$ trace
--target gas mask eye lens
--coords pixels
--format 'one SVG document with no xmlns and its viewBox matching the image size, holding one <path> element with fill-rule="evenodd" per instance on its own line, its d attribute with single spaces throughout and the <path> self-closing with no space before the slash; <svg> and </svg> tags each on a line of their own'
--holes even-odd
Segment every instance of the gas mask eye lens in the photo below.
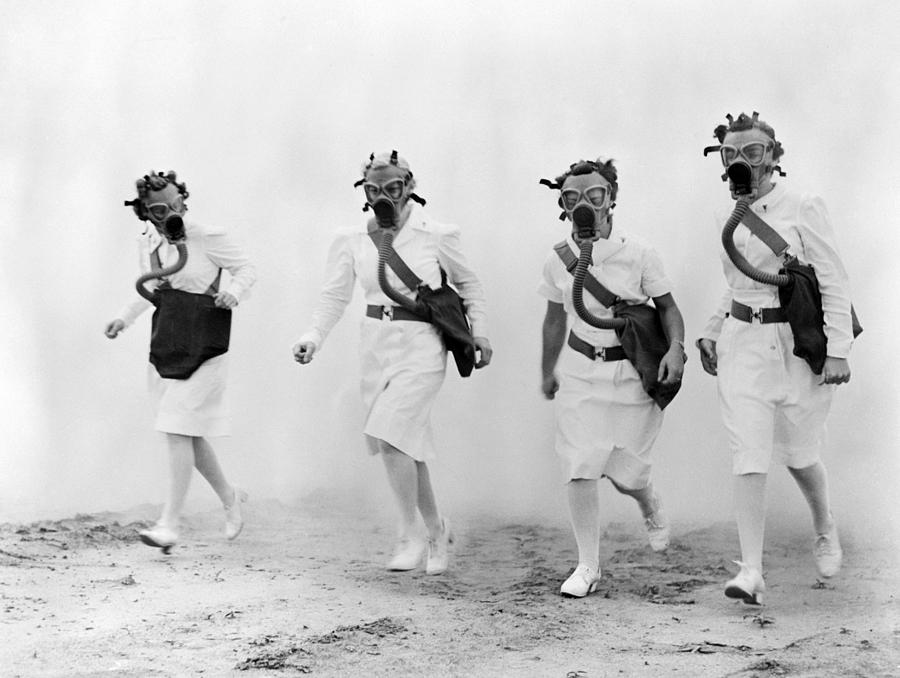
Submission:
<svg viewBox="0 0 900 678">
<path fill-rule="evenodd" d="M 581 193 L 574 189 L 566 189 L 561 192 L 561 198 L 565 209 L 569 210 L 573 209 L 579 200 Z"/>
<path fill-rule="evenodd" d="M 396 200 L 402 196 L 404 187 L 404 182 L 398 179 L 397 180 L 389 181 L 382 187 L 384 191 L 391 199 Z"/>
<path fill-rule="evenodd" d="M 738 157 L 739 153 L 736 147 L 728 145 L 723 145 L 720 149 L 720 153 L 723 165 L 727 166 L 733 162 Z"/>
<path fill-rule="evenodd" d="M 752 166 L 760 164 L 763 160 L 765 156 L 766 148 L 765 144 L 758 142 L 747 143 L 741 150 L 744 156 Z"/>
<path fill-rule="evenodd" d="M 381 187 L 377 184 L 366 182 L 364 185 L 364 189 L 367 201 L 373 202 L 381 192 Z"/>
<path fill-rule="evenodd" d="M 601 207 L 606 203 L 607 189 L 601 185 L 587 188 L 584 193 L 588 200 L 596 207 Z"/>
<path fill-rule="evenodd" d="M 157 221 L 162 221 L 169 214 L 169 206 L 164 203 L 156 203 L 151 205 L 147 206 L 147 210 L 151 217 Z"/>
</svg>

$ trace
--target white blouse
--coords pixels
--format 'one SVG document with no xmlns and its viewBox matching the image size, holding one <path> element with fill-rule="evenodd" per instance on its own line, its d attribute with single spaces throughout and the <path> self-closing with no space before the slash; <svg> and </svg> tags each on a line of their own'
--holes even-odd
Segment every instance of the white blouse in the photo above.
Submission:
<svg viewBox="0 0 900 678">
<path fill-rule="evenodd" d="M 426 284 L 436 290 L 441 284 L 441 268 L 446 272 L 448 281 L 456 287 L 463 299 L 474 337 L 487 337 L 486 305 L 482 285 L 461 250 L 459 226 L 438 223 L 430 218 L 420 206 L 413 205 L 406 223 L 396 236 L 392 246 L 410 269 Z M 312 326 L 298 341 L 312 341 L 320 347 L 351 301 L 355 282 L 358 278 L 364 293 L 366 305 L 393 306 L 394 302 L 382 292 L 377 279 L 378 252 L 367 231 L 366 225 L 352 229 L 341 230 L 337 234 L 328 253 L 325 278 L 318 303 L 313 313 Z M 387 280 L 393 288 L 412 298 L 415 294 L 402 283 L 391 268 L 386 267 Z"/>
<path fill-rule="evenodd" d="M 592 263 L 587 269 L 604 287 L 621 299 L 631 304 L 644 304 L 652 297 L 659 297 L 671 292 L 671 284 L 664 271 L 661 259 L 653 248 L 643 240 L 614 226 L 607 239 L 601 238 L 593 243 Z M 556 251 L 552 251 L 545 261 L 542 280 L 537 291 L 549 301 L 562 304 L 572 320 L 572 329 L 577 335 L 595 346 L 616 346 L 620 343 L 614 331 L 595 328 L 581 319 L 575 310 L 572 299 L 573 276 L 566 268 Z M 582 296 L 586 309 L 599 318 L 613 318 L 613 309 L 605 307 L 586 290 Z M 579 256 L 580 248 L 570 236 L 566 241 L 575 257 Z"/>
<path fill-rule="evenodd" d="M 244 252 L 225 232 L 204 227 L 192 222 L 185 221 L 186 244 L 189 257 L 184 268 L 172 275 L 166 277 L 172 287 L 192 293 L 205 293 L 216 279 L 222 269 L 228 270 L 230 276 L 227 291 L 240 300 L 256 280 L 256 270 Z M 151 258 L 154 252 L 158 253 L 163 268 L 177 262 L 177 249 L 158 234 L 153 226 L 149 225 L 146 232 L 137 237 L 139 273 L 143 274 L 151 271 Z M 122 308 L 117 316 L 129 327 L 144 311 L 153 306 L 150 302 L 139 296 Z M 161 281 L 157 278 L 144 284 L 152 291 Z"/>
<path fill-rule="evenodd" d="M 853 339 L 851 325 L 849 280 L 837 249 L 835 235 L 822 198 L 791 193 L 779 182 L 769 193 L 753 202 L 750 208 L 777 232 L 789 245 L 789 252 L 798 257 L 802 263 L 812 265 L 819 283 L 823 306 L 828 357 L 848 358 Z M 780 306 L 778 287 L 756 282 L 738 270 L 723 249 L 721 256 L 727 287 L 716 311 L 710 318 L 701 336 L 717 341 L 732 299 L 754 308 Z M 734 244 L 751 265 L 760 270 L 775 274 L 781 267 L 782 261 L 742 223 L 734 232 Z"/>
</svg>

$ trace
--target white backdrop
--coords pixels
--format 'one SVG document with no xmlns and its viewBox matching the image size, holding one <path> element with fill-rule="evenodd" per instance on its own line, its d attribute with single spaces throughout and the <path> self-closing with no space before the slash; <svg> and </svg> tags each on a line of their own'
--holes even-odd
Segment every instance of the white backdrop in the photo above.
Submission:
<svg viewBox="0 0 900 678">
<path fill-rule="evenodd" d="M 410 161 L 431 214 L 464 228 L 464 245 L 488 290 L 495 359 L 492 367 L 463 382 L 451 369 L 435 415 L 442 457 L 435 470 L 439 496 L 450 511 L 487 510 L 565 520 L 561 488 L 552 446 L 552 408 L 539 394 L 541 300 L 535 292 L 543 258 L 565 231 L 552 193 L 537 184 L 582 157 L 613 156 L 621 170 L 617 223 L 652 240 L 662 254 L 693 343 L 720 294 L 722 283 L 715 212 L 729 203 L 718 160 L 700 154 L 726 113 L 759 111 L 783 140 L 788 186 L 824 195 L 839 235 L 865 332 L 852 354 L 853 379 L 835 398 L 827 456 L 837 511 L 861 529 L 898 531 L 891 495 L 898 475 L 897 394 L 892 360 L 896 343 L 897 167 L 898 4 L 891 2 L 573 2 L 173 2 L 45 2 L 0 0 L 0 162 L 2 381 L 0 388 L 0 522 L 161 501 L 167 469 L 152 424 L 145 382 L 149 314 L 113 343 L 101 331 L 132 293 L 137 270 L 133 239 L 141 226 L 121 202 L 134 196 L 133 179 L 149 171 L 175 169 L 190 188 L 190 218 L 227 226 L 247 245 L 259 268 L 260 281 L 236 313 L 232 360 L 235 435 L 217 442 L 227 472 L 256 496 L 294 500 L 318 489 L 339 490 L 366 506 L 388 499 L 382 468 L 364 452 L 357 389 L 357 328 L 362 302 L 359 297 L 311 367 L 292 362 L 289 347 L 309 323 L 333 230 L 361 220 L 362 196 L 351 187 L 367 154 L 395 148 Z M 691 348 L 684 389 L 669 410 L 657 450 L 657 479 L 676 519 L 729 516 L 729 462 L 713 384 Z M 772 513 L 807 520 L 800 496 L 781 471 L 772 475 Z M 214 506 L 213 494 L 196 483 L 191 506 Z M 623 501 L 608 501 L 612 513 L 635 510 Z"/>
</svg>

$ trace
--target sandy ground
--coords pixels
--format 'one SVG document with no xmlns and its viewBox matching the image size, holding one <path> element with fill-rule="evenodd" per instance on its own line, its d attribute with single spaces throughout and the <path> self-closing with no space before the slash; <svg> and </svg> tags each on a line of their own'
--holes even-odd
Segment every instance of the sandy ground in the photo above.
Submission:
<svg viewBox="0 0 900 678">
<path fill-rule="evenodd" d="M 766 578 L 769 590 L 765 607 L 755 608 L 723 597 L 722 584 L 729 576 L 737 542 L 731 522 L 677 527 L 668 553 L 654 555 L 644 543 L 640 522 L 612 524 L 606 529 L 603 583 L 599 593 L 582 600 L 562 599 L 556 591 L 574 563 L 574 543 L 565 525 L 510 524 L 485 516 L 457 520 L 452 571 L 440 576 L 383 571 L 393 541 L 390 526 L 375 526 L 372 517 L 339 510 L 325 497 L 295 507 L 260 500 L 247 505 L 247 528 L 237 541 L 228 543 L 220 536 L 222 516 L 219 511 L 187 516 L 181 542 L 168 557 L 137 542 L 135 532 L 156 516 L 157 507 L 144 506 L 121 514 L 79 515 L 67 520 L 0 526 L 1 675 L 6 676 L 434 676 L 878 676 L 900 676 L 900 574 L 893 545 L 859 544 L 845 534 L 845 569 L 827 583 L 816 580 L 808 533 L 788 530 L 768 534 Z"/>
</svg>

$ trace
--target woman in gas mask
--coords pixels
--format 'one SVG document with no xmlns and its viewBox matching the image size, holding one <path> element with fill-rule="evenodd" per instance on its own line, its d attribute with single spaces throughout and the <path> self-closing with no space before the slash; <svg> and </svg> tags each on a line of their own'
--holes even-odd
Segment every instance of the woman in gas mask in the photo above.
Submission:
<svg viewBox="0 0 900 678">
<path fill-rule="evenodd" d="M 820 458 L 827 417 L 835 386 L 850 381 L 848 357 L 854 335 L 847 276 L 836 247 L 835 236 L 821 198 L 796 194 L 772 179 L 784 151 L 772 127 L 757 118 L 743 114 L 714 130 L 720 144 L 705 150 L 719 152 L 736 206 L 723 231 L 723 266 L 728 289 L 697 343 L 705 372 L 717 377 L 720 405 L 733 456 L 734 501 L 741 551 L 738 574 L 726 584 L 725 595 L 755 605 L 761 604 L 765 586 L 762 574 L 765 515 L 765 484 L 772 461 L 785 464 L 810 506 L 815 534 L 814 557 L 820 576 L 831 577 L 840 570 L 842 553 L 830 506 L 826 471 Z M 818 292 L 813 283 L 812 296 L 821 296 L 819 308 L 810 307 L 806 314 L 818 315 L 817 326 L 801 328 L 793 310 L 803 282 L 787 274 L 799 263 L 811 266 L 818 281 Z M 818 350 L 806 348 L 809 333 L 823 333 Z"/>
<path fill-rule="evenodd" d="M 137 198 L 126 202 L 141 221 L 153 224 L 138 237 L 140 267 L 143 274 L 137 283 L 141 296 L 125 306 L 105 328 L 106 337 L 115 338 L 152 305 L 156 304 L 151 341 L 150 387 L 156 398 L 156 429 L 164 434 L 170 469 L 169 493 L 157 525 L 139 533 L 142 541 L 167 553 L 178 539 L 178 523 L 194 466 L 210 484 L 225 507 L 225 537 L 235 539 L 243 527 L 241 505 L 247 495 L 227 481 L 208 437 L 229 434 L 228 414 L 224 397 L 227 375 L 227 345 L 230 328 L 230 310 L 237 306 L 240 298 L 255 281 L 256 271 L 246 255 L 225 232 L 182 220 L 189 194 L 185 184 L 177 181 L 175 172 L 147 174 L 136 181 Z M 197 323 L 207 323 L 214 316 L 226 321 L 215 346 L 192 347 L 192 355 L 181 349 L 203 333 Z M 182 312 L 173 325 L 170 301 L 177 295 L 192 302 L 204 295 L 206 310 L 195 306 Z M 231 275 L 226 289 L 219 289 L 222 268 Z M 158 348 L 165 343 L 174 350 L 162 355 Z"/>
<path fill-rule="evenodd" d="M 612 213 L 618 189 L 617 171 L 611 160 L 579 161 L 554 180 L 540 182 L 559 191 L 560 219 L 572 221 L 571 236 L 557 245 L 545 261 L 539 293 L 548 300 L 543 326 L 542 391 L 547 399 L 556 399 L 556 448 L 565 472 L 571 520 L 578 550 L 578 565 L 559 590 L 565 597 L 583 597 L 596 590 L 600 581 L 600 528 L 598 480 L 605 475 L 619 492 L 635 498 L 643 516 L 651 548 L 658 552 L 668 548 L 670 528 L 651 480 L 651 449 L 660 430 L 664 408 L 677 392 L 684 370 L 683 319 L 671 293 L 671 286 L 657 253 L 641 239 L 613 225 Z"/>
<path fill-rule="evenodd" d="M 310 329 L 291 349 L 297 363 L 309 364 L 351 300 L 355 281 L 360 280 L 367 305 L 361 326 L 361 393 L 367 412 L 364 433 L 371 453 L 381 455 L 400 513 L 398 543 L 387 568 L 396 571 L 414 570 L 425 559 L 426 574 L 439 574 L 447 569 L 452 532 L 449 523 L 438 510 L 426 461 L 434 457 L 430 412 L 445 375 L 447 351 L 437 328 L 416 312 L 417 281 L 431 289 L 441 288 L 443 276 L 459 290 L 471 325 L 473 355 L 477 352 L 476 369 L 489 364 L 493 350 L 488 342 L 483 288 L 460 248 L 460 228 L 436 222 L 419 206 L 425 202 L 414 192 L 416 183 L 408 163 L 395 152 L 373 155 L 363 167 L 361 180 L 366 200 L 365 210 L 372 209 L 375 216 L 359 227 L 339 232 L 328 254 L 325 281 Z M 403 272 L 395 260 L 389 267 L 379 256 L 379 249 L 389 256 L 398 256 L 409 270 Z M 420 537 L 417 512 L 424 522 L 427 538 Z"/>
</svg>

